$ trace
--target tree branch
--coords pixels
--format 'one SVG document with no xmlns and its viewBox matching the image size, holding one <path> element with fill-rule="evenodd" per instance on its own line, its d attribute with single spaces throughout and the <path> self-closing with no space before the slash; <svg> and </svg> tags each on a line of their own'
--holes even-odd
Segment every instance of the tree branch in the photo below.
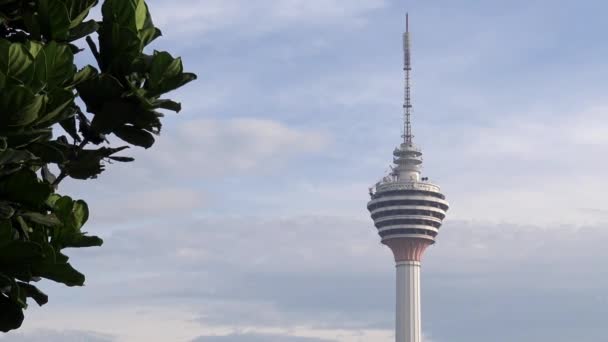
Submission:
<svg viewBox="0 0 608 342">
<path fill-rule="evenodd" d="M 102 69 L 101 57 L 96 45 L 90 36 L 86 36 L 86 41 L 89 47 L 97 62 L 99 68 L 100 68 L 101 71 L 103 68 Z"/>
<path fill-rule="evenodd" d="M 66 171 L 62 169 L 59 175 L 55 181 L 52 184 L 53 187 L 57 188 L 60 182 L 62 181 L 68 176 Z M 84 138 L 84 139 L 78 146 L 75 152 L 75 156 L 77 157 L 78 155 L 90 141 L 86 138 Z"/>
</svg>

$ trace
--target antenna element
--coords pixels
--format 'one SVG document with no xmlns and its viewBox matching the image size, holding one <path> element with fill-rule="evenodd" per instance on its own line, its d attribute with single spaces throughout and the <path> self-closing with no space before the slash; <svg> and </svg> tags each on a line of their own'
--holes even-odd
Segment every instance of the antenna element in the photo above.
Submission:
<svg viewBox="0 0 608 342">
<path fill-rule="evenodd" d="M 404 61 L 405 81 L 405 89 L 404 106 L 403 104 L 404 112 L 404 135 L 402 136 L 404 139 L 404 143 L 409 146 L 412 146 L 413 142 L 412 141 L 413 138 L 411 124 L 411 112 L 412 108 L 411 101 L 411 87 L 410 83 L 411 61 L 411 54 L 409 28 L 409 15 L 410 14 L 406 13 L 406 31 L 403 36 Z"/>
</svg>

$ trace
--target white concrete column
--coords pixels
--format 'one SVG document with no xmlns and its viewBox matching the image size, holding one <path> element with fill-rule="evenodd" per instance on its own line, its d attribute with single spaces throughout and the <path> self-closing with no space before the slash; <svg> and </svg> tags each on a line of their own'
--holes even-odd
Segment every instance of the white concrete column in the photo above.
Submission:
<svg viewBox="0 0 608 342">
<path fill-rule="evenodd" d="M 396 336 L 395 342 L 421 342 L 421 317 L 420 294 L 420 262 L 416 261 L 401 261 L 396 264 Z"/>
</svg>

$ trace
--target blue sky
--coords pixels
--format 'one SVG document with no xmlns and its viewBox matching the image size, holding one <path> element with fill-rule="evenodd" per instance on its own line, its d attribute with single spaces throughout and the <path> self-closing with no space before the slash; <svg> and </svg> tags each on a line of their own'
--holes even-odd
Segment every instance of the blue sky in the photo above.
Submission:
<svg viewBox="0 0 608 342">
<path fill-rule="evenodd" d="M 425 155 L 425 176 L 441 185 L 452 206 L 436 245 L 426 253 L 423 270 L 423 328 L 426 342 L 529 341 L 563 341 L 600 342 L 606 340 L 602 318 L 608 314 L 608 276 L 605 271 L 608 212 L 605 152 L 607 147 L 608 45 L 604 45 L 606 3 L 598 1 L 508 1 L 272 0 L 153 0 L 149 7 L 165 35 L 154 46 L 182 56 L 187 69 L 197 72 L 200 79 L 174 95 L 183 103 L 183 113 L 168 118 L 161 138 L 152 150 L 131 150 L 137 161 L 129 165 L 113 165 L 96 182 L 66 182 L 62 191 L 88 200 L 93 214 L 87 230 L 105 237 L 104 248 L 72 252 L 75 265 L 87 274 L 87 286 L 73 290 L 45 282 L 52 301 L 42 308 L 31 306 L 23 329 L 0 341 L 67 341 L 326 342 L 393 341 L 394 268 L 390 251 L 382 246 L 365 209 L 367 187 L 384 174 L 400 136 L 402 91 L 401 38 L 406 10 L 410 12 L 413 40 L 414 134 Z"/>
</svg>

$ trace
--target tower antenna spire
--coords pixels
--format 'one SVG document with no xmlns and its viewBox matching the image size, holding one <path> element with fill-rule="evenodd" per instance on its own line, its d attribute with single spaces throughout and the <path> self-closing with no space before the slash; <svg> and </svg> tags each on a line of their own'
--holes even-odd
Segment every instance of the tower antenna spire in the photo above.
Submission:
<svg viewBox="0 0 608 342">
<path fill-rule="evenodd" d="M 403 137 L 405 145 L 411 146 L 413 143 L 413 137 L 411 123 L 411 112 L 412 108 L 411 99 L 411 87 L 410 83 L 411 63 L 411 48 L 410 44 L 409 21 L 409 13 L 406 13 L 406 31 L 403 36 L 404 62 L 405 80 L 404 109 L 404 132 Z"/>
</svg>

